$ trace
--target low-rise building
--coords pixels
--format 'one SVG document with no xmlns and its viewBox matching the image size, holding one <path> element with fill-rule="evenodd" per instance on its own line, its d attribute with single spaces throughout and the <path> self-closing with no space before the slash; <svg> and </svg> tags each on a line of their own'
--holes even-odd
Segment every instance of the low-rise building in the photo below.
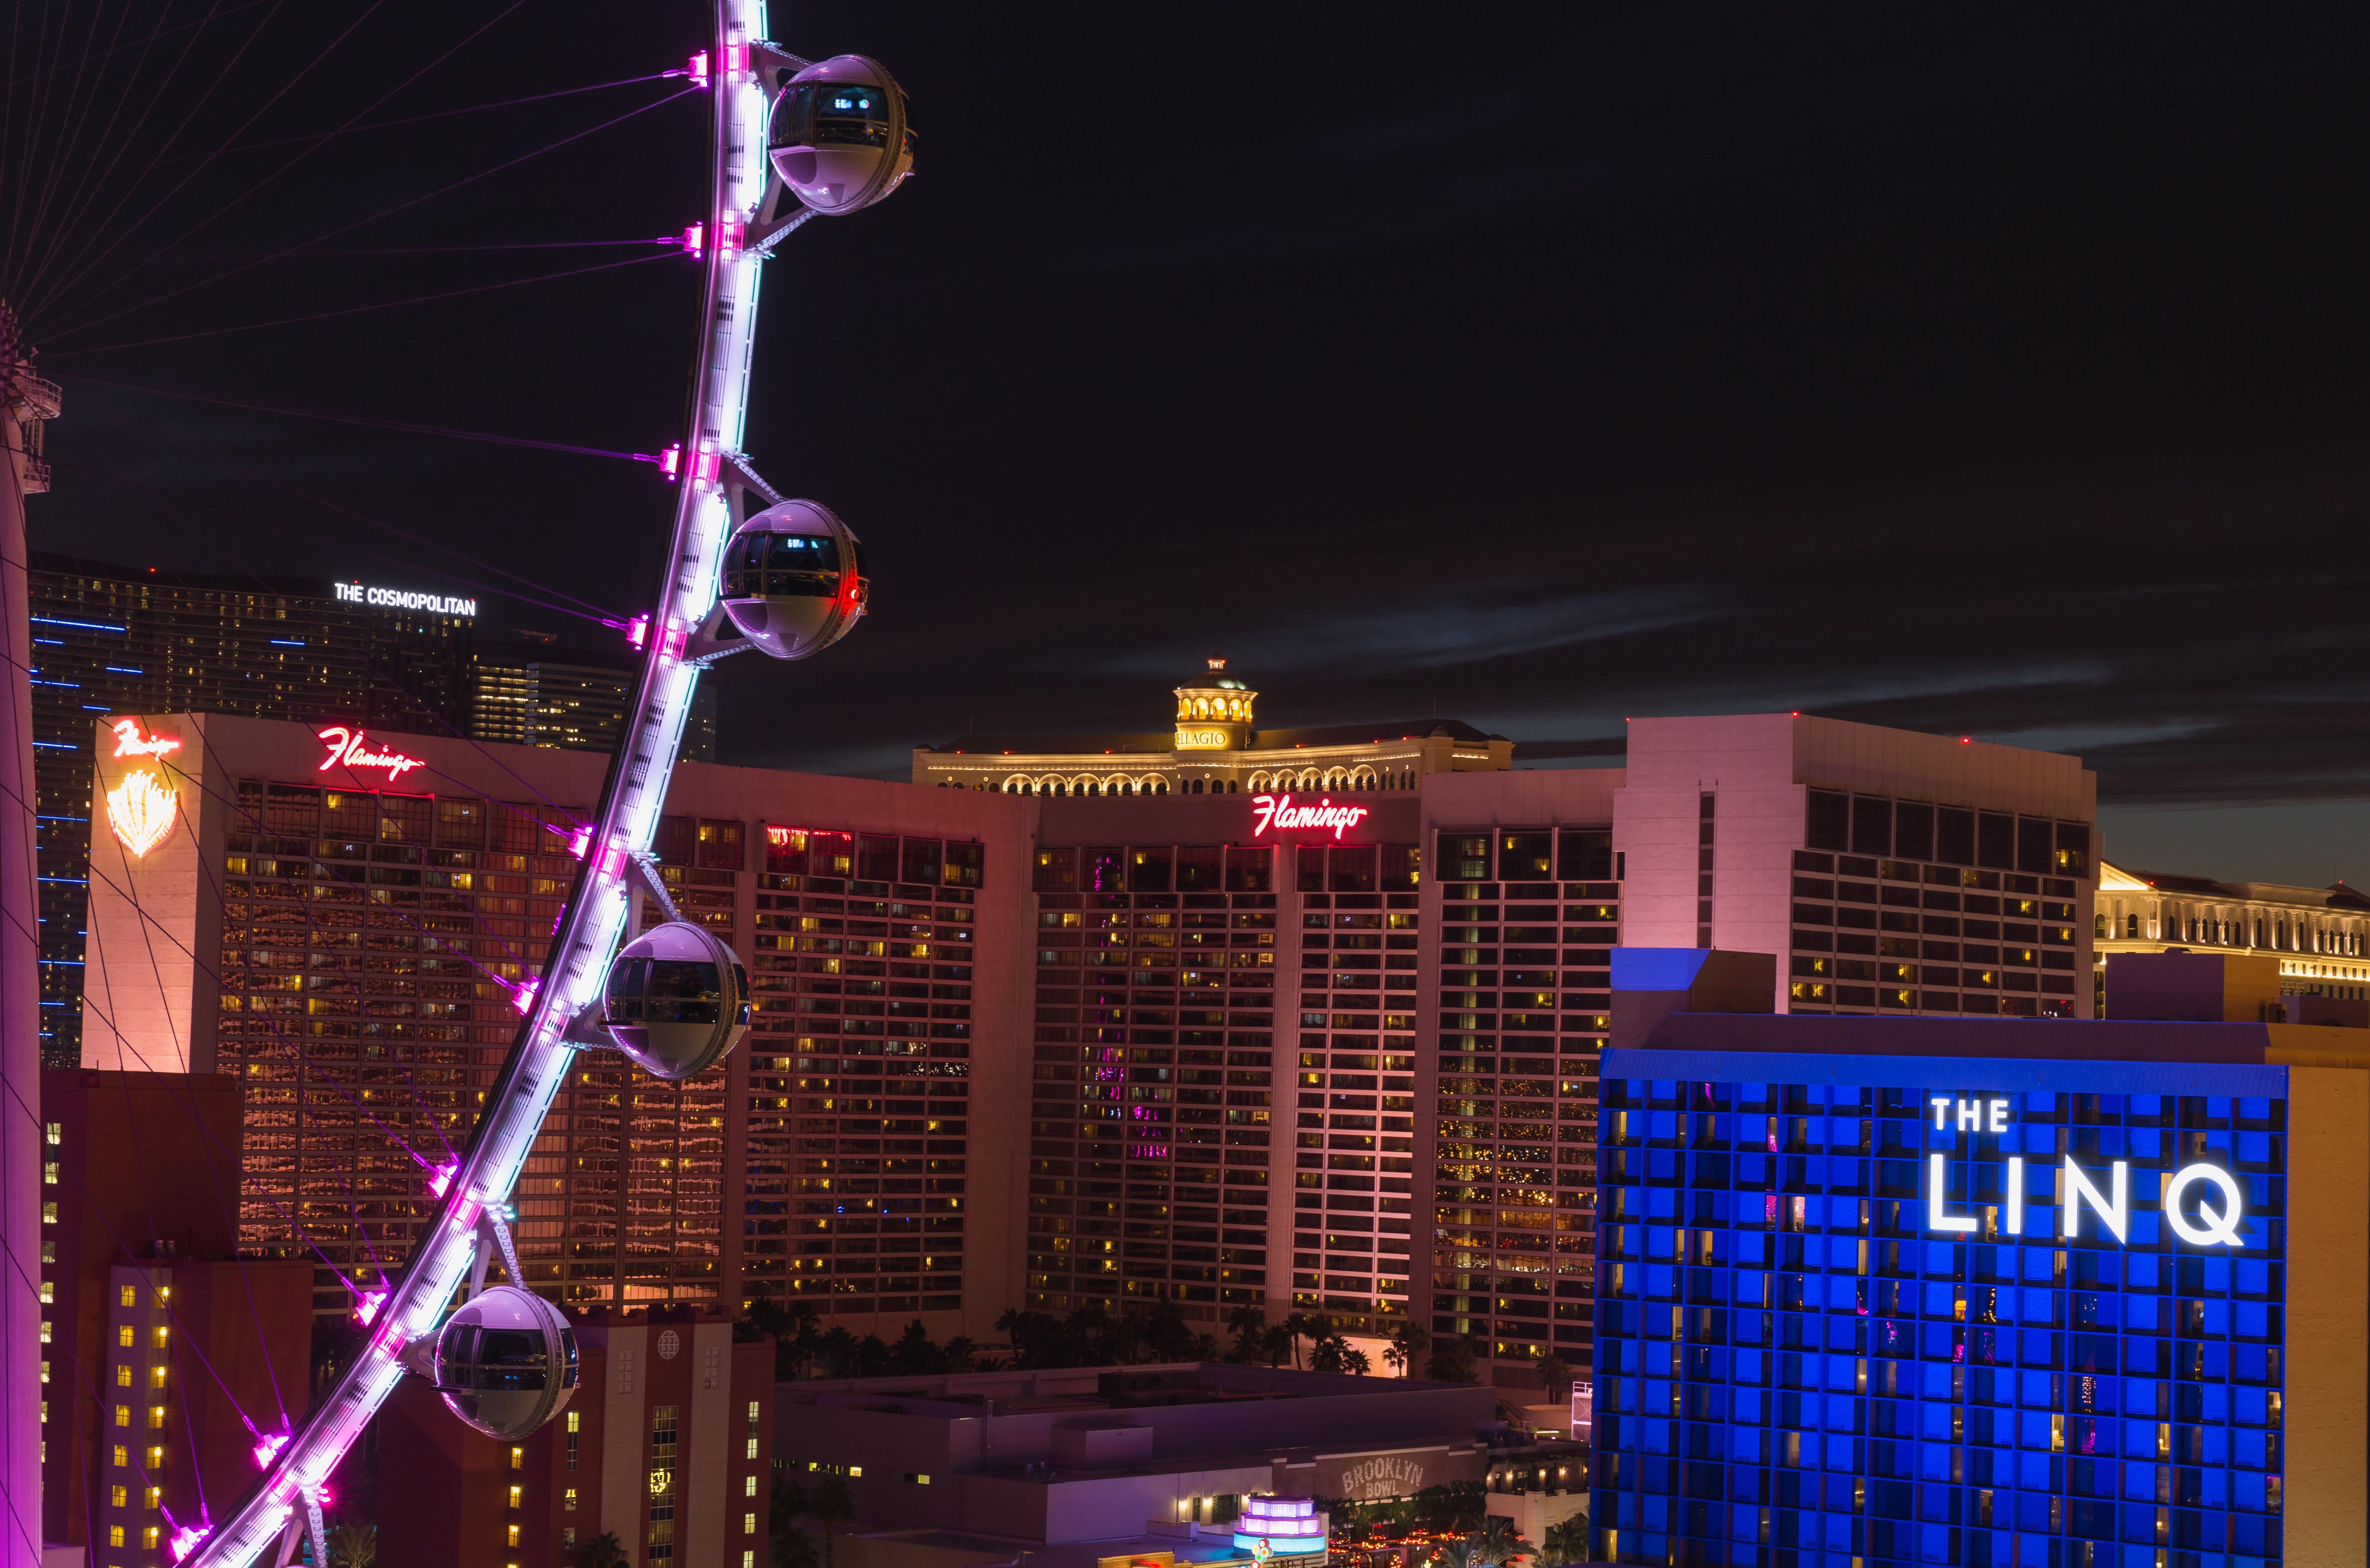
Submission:
<svg viewBox="0 0 2370 1568">
<path fill-rule="evenodd" d="M 254 1479 L 257 1437 L 286 1431 L 307 1412 L 312 1271 L 305 1262 L 239 1259 L 235 1249 L 241 1138 L 238 1082 L 226 1075 L 48 1070 L 42 1074 L 42 1527 L 47 1541 L 85 1550 L 90 1568 L 157 1568 L 175 1560 L 174 1536 L 208 1521 L 210 1505 L 237 1494 Z"/>
<path fill-rule="evenodd" d="M 2130 869 L 2106 861 L 2100 867 L 2094 934 L 2097 988 L 2103 997 L 2106 961 L 2113 954 L 2193 951 L 2264 953 L 2278 958 L 2281 994 L 2346 1000 L 2370 999 L 2370 896 L 2341 882 L 2320 888 L 2261 882 L 2225 882 L 2196 876 Z"/>
<path fill-rule="evenodd" d="M 380 1417 L 378 1540 L 383 1561 L 454 1568 L 558 1568 L 574 1564 L 595 1537 L 612 1535 L 634 1568 L 757 1568 L 768 1559 L 774 1346 L 769 1338 L 735 1341 L 731 1319 L 685 1308 L 659 1308 L 646 1313 L 598 1312 L 577 1324 L 581 1382 L 565 1410 L 521 1444 L 503 1444 L 464 1424 L 423 1379 L 407 1378 Z"/>
<path fill-rule="evenodd" d="M 1380 1503 L 1484 1479 L 1497 1393 L 1484 1387 L 1207 1363 L 1097 1367 L 787 1384 L 778 1389 L 777 1443 L 779 1473 L 802 1485 L 842 1477 L 854 1503 L 853 1539 L 839 1542 L 837 1559 L 848 1568 L 905 1568 L 1008 1560 L 1017 1552 L 1095 1545 L 1095 1559 L 1168 1552 L 1185 1562 L 1232 1556 L 1247 1499 L 1264 1496 Z"/>
</svg>

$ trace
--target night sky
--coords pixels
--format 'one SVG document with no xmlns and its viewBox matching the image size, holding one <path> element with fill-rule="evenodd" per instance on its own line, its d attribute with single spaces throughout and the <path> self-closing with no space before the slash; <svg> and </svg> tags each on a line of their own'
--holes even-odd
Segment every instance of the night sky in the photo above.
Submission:
<svg viewBox="0 0 2370 1568">
<path fill-rule="evenodd" d="M 2077 15 L 1832 7 L 776 6 L 786 48 L 879 56 L 912 95 L 918 176 L 879 209 L 807 226 L 767 270 L 748 448 L 778 488 L 826 501 L 863 535 L 876 572 L 872 617 L 819 661 L 722 666 L 726 760 L 903 777 L 907 747 L 977 730 L 1159 729 L 1175 678 L 1220 652 L 1258 687 L 1269 726 L 1451 715 L 1516 738 L 1526 765 L 1605 765 L 1630 714 L 1793 709 L 2080 753 L 2100 774 L 2111 859 L 2226 878 L 2370 881 L 2370 634 L 2360 607 L 2370 549 L 2370 10 L 2090 6 Z M 11 5 L 0 210 L 45 370 L 66 386 L 55 493 L 33 502 L 34 548 L 193 571 L 351 578 L 483 594 L 495 621 L 586 638 L 648 602 L 671 498 L 649 467 L 295 419 L 103 386 L 87 377 L 628 452 L 675 440 L 695 306 L 695 263 L 653 246 L 258 258 L 309 243 L 320 252 L 648 239 L 692 221 L 704 172 L 702 111 L 679 81 L 645 81 L 464 115 L 444 112 L 679 67 L 705 29 L 701 6 L 354 0 L 61 0 Z M 254 325 L 618 262 L 580 277 L 256 330 Z M 659 107 L 387 216 L 387 210 L 652 103 Z"/>
</svg>

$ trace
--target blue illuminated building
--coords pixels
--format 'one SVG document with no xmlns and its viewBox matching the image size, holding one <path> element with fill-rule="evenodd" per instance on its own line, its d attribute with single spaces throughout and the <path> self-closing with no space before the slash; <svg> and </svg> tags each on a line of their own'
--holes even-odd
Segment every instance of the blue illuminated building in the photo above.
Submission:
<svg viewBox="0 0 2370 1568">
<path fill-rule="evenodd" d="M 1592 1518 L 1599 1555 L 1616 1563 L 2147 1568 L 2365 1562 L 2365 1408 L 2370 1408 L 2370 1040 L 2357 1031 L 2268 1023 L 1790 1017 L 1698 1010 L 1754 988 L 1717 983 L 1720 963 L 1769 963 L 1754 954 L 1642 954 L 1625 969 L 1616 952 L 1614 1043 L 1603 1060 Z"/>
</svg>

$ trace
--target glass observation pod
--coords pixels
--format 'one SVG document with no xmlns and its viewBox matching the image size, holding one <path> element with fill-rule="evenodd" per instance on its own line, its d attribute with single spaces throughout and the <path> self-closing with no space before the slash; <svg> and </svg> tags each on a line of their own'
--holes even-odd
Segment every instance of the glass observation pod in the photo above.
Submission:
<svg viewBox="0 0 2370 1568">
<path fill-rule="evenodd" d="M 837 640 L 867 612 L 869 573 L 860 542 L 846 524 L 820 502 L 793 499 L 748 517 L 725 547 L 720 598 L 732 626 L 767 653 L 778 658 L 805 658 Z"/>
<path fill-rule="evenodd" d="M 703 928 L 678 921 L 658 926 L 625 946 L 612 964 L 605 987 L 604 1020 L 620 1050 L 643 1069 L 669 1081 L 691 1078 L 722 1059 L 747 1032 L 751 1019 L 747 974 L 730 948 Z"/>
<path fill-rule="evenodd" d="M 844 55 L 811 65 L 793 78 L 777 101 L 768 132 L 769 154 L 776 171 L 804 205 L 825 215 L 842 215 L 880 201 L 911 172 L 915 144 L 903 93 L 880 63 L 860 55 Z"/>
<path fill-rule="evenodd" d="M 434 1382 L 446 1406 L 466 1424 L 497 1439 L 515 1442 L 533 1433 L 564 1407 L 579 1381 L 579 1354 L 574 1335 L 557 1308 L 528 1291 L 503 1285 L 487 1289 L 460 1308 L 439 1333 L 434 1353 Z"/>
</svg>

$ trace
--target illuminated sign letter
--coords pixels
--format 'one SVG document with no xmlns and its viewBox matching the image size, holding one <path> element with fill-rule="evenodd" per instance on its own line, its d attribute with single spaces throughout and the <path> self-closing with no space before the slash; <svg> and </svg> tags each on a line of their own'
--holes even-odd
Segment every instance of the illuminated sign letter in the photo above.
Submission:
<svg viewBox="0 0 2370 1568">
<path fill-rule="evenodd" d="M 2004 1227 L 2008 1235 L 2022 1235 L 2025 1203 L 2025 1164 L 2021 1156 L 2011 1156 L 2007 1162 L 2007 1171 Z"/>
<path fill-rule="evenodd" d="M 2119 1159 L 2112 1164 L 2111 1181 L 2112 1202 L 2104 1199 L 2069 1155 L 2065 1161 L 2065 1188 L 2062 1197 L 2061 1234 L 2068 1239 L 2078 1237 L 2079 1206 L 2087 1201 L 2101 1223 L 2119 1243 L 2125 1241 L 2129 1216 L 2129 1163 Z"/>
<path fill-rule="evenodd" d="M 390 784 L 399 779 L 408 769 L 426 766 L 421 760 L 389 749 L 372 750 L 366 743 L 365 732 L 331 725 L 316 732 L 316 738 L 328 746 L 328 754 L 318 770 L 326 771 L 341 765 L 351 770 L 385 768 Z"/>
<path fill-rule="evenodd" d="M 116 746 L 112 755 L 116 758 L 143 755 L 162 757 L 181 749 L 180 738 L 163 734 L 144 734 L 137 720 L 123 719 L 109 727 L 116 739 Z"/>
<path fill-rule="evenodd" d="M 105 795 L 109 825 L 124 847 L 136 858 L 143 858 L 169 836 L 178 811 L 178 796 L 154 770 L 139 769 L 127 774 Z"/>
<path fill-rule="evenodd" d="M 2201 1246 L 2218 1244 L 2242 1248 L 2245 1244 L 2238 1228 L 2243 1214 L 2243 1189 L 2232 1175 L 2220 1168 L 2201 1163 L 2185 1167 L 2172 1176 L 2164 1189 L 2161 1210 L 2165 1221 L 2183 1241 Z M 2203 1181 L 2215 1186 L 2224 1200 L 2220 1213 L 2204 1205 L 2199 1205 L 2203 1224 L 2192 1224 L 2180 1208 L 2182 1199 L 2191 1184 Z"/>
<path fill-rule="evenodd" d="M 1336 805 L 1324 796 L 1317 806 L 1294 805 L 1290 793 L 1278 796 L 1260 793 L 1251 799 L 1258 820 L 1252 836 L 1260 836 L 1271 826 L 1281 831 L 1296 828 L 1330 829 L 1337 842 L 1347 829 L 1357 825 L 1372 810 L 1362 806 Z"/>
<path fill-rule="evenodd" d="M 1928 1229 L 1950 1232 L 1973 1232 L 1977 1227 L 1977 1221 L 1971 1216 L 1947 1216 L 1944 1211 L 1947 1191 L 1947 1160 L 1944 1153 L 1937 1151 L 1929 1156 L 1927 1215 Z"/>
</svg>

